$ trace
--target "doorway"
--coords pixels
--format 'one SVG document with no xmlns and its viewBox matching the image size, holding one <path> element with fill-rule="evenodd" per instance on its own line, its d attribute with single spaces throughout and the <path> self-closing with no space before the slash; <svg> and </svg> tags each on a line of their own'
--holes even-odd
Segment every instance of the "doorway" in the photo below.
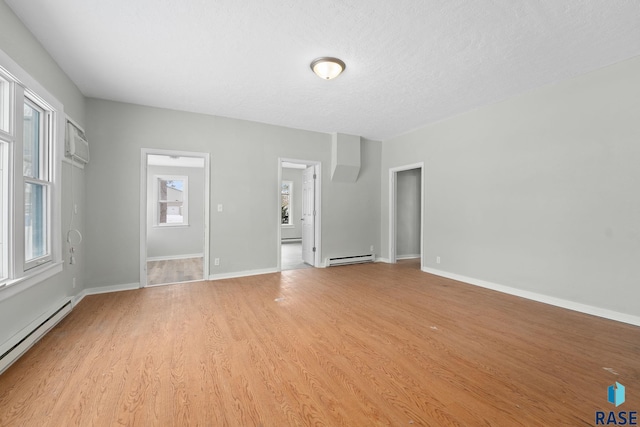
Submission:
<svg viewBox="0 0 640 427">
<path fill-rule="evenodd" d="M 321 167 L 320 162 L 288 159 L 278 159 L 278 181 L 279 185 L 278 204 L 278 231 L 277 235 L 278 251 L 278 270 L 294 270 L 320 266 L 320 180 Z"/>
<path fill-rule="evenodd" d="M 142 149 L 141 164 L 141 194 L 140 283 L 142 287 L 194 281 L 207 279 L 209 268 L 208 256 L 209 240 L 208 235 L 209 223 L 209 154 L 167 150 Z"/>
<path fill-rule="evenodd" d="M 423 215 L 424 173 L 423 163 L 419 163 L 390 169 L 389 186 L 390 199 L 389 206 L 389 262 L 393 263 L 403 259 L 421 259 L 420 264 L 422 268 L 423 244 L 423 229 L 424 219 Z"/>
</svg>

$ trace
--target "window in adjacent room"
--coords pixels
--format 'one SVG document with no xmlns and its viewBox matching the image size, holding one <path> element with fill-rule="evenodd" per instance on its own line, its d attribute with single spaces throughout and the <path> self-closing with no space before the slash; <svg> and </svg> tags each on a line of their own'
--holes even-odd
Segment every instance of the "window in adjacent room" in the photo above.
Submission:
<svg viewBox="0 0 640 427">
<path fill-rule="evenodd" d="M 188 176 L 172 176 L 160 175 L 156 176 L 157 190 L 157 225 L 162 226 L 179 226 L 188 225 Z"/>
<path fill-rule="evenodd" d="M 282 181 L 281 188 L 281 223 L 283 226 L 292 225 L 293 223 L 292 212 L 292 208 L 293 182 L 289 181 Z"/>
</svg>

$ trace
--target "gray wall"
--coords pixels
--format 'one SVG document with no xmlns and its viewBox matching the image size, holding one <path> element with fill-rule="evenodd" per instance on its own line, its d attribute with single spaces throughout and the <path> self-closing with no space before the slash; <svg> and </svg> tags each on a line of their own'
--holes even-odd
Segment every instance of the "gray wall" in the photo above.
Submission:
<svg viewBox="0 0 640 427">
<path fill-rule="evenodd" d="M 640 57 L 618 64 L 429 126 L 384 142 L 382 176 L 386 181 L 389 168 L 425 161 L 425 215 L 423 264 L 427 267 L 632 315 L 640 315 L 640 270 L 638 266 L 640 249 Z M 382 185 L 382 253 L 388 251 L 388 188 Z M 436 255 L 441 257 L 441 265 L 435 263 Z"/>
<path fill-rule="evenodd" d="M 322 257 L 345 253 L 367 253 L 371 244 L 377 249 L 380 238 L 380 142 L 364 140 L 362 144 L 362 169 L 357 183 L 334 183 L 330 181 L 331 135 L 232 119 L 146 107 L 95 99 L 87 99 L 87 133 L 92 145 L 92 163 L 87 170 L 87 186 L 92 189 L 87 195 L 88 217 L 101 226 L 87 229 L 87 276 L 92 287 L 139 283 L 139 200 L 140 148 L 176 149 L 211 153 L 211 205 L 216 208 L 211 210 L 210 257 L 221 259 L 218 267 L 211 261 L 211 275 L 277 268 L 279 212 L 278 157 L 322 161 Z M 114 213 L 109 212 L 108 204 L 117 189 L 124 205 L 134 207 Z M 217 211 L 217 204 L 223 204 L 223 212 Z"/>
<path fill-rule="evenodd" d="M 418 257 L 420 253 L 421 213 L 420 209 L 421 191 L 421 169 L 413 169 L 409 170 L 397 172 L 396 187 L 396 258 L 409 258 Z"/>
<path fill-rule="evenodd" d="M 204 182 L 205 176 L 203 168 L 164 166 L 147 166 L 147 199 L 148 203 L 147 216 L 147 258 L 167 258 L 178 257 L 182 255 L 203 255 L 204 243 Z M 155 226 L 153 203 L 154 205 L 153 183 L 154 175 L 176 175 L 188 177 L 188 226 L 170 227 L 163 227 Z"/>
<path fill-rule="evenodd" d="M 77 88 L 4 2 L 0 0 L 0 48 L 16 62 L 48 91 L 64 104 L 65 112 L 82 125 L 84 124 L 84 98 Z M 85 242 L 75 246 L 78 251 L 76 255 L 77 263 L 73 265 L 65 263 L 63 272 L 10 298 L 0 301 L 0 343 L 4 342 L 48 310 L 52 304 L 65 297 L 75 295 L 83 289 L 85 258 L 84 254 Z M 64 241 L 70 220 L 72 203 L 78 204 L 78 215 L 74 220 L 74 225 L 84 233 L 85 201 L 84 172 L 76 168 L 73 172 L 73 199 L 71 189 L 71 166 L 65 162 L 58 166 L 62 168 L 62 235 Z M 63 258 L 68 261 L 67 247 L 64 243 Z M 72 289 L 72 280 L 75 276 L 77 280 L 77 287 Z"/>
<path fill-rule="evenodd" d="M 300 239 L 302 236 L 302 224 L 301 220 L 302 214 L 302 193 L 303 171 L 302 169 L 286 168 L 282 168 L 282 181 L 293 181 L 293 195 L 292 199 L 293 205 L 293 215 L 292 228 L 287 227 L 283 227 L 281 231 L 281 239 L 290 239 L 295 238 Z"/>
</svg>

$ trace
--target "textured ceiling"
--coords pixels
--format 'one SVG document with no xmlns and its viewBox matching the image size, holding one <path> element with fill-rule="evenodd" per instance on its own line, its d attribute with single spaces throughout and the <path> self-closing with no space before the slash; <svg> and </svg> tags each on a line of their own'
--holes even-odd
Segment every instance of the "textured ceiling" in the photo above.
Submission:
<svg viewBox="0 0 640 427">
<path fill-rule="evenodd" d="M 315 0 L 5 0 L 86 96 L 243 119 L 316 131 L 348 133 L 382 140 L 462 112 L 636 56 L 640 54 L 640 1 L 604 0 Z M 337 56 L 347 63 L 346 71 L 335 80 L 323 81 L 310 72 L 309 63 L 318 56 Z"/>
</svg>

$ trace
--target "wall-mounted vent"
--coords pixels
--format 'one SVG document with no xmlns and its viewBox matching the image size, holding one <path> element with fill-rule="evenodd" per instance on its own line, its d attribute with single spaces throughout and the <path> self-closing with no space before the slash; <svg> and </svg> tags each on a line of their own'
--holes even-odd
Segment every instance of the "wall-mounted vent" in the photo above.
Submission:
<svg viewBox="0 0 640 427">
<path fill-rule="evenodd" d="M 332 136 L 331 180 L 338 182 L 348 182 L 352 183 L 357 181 L 361 166 L 361 139 L 359 136 L 335 133 Z"/>
<path fill-rule="evenodd" d="M 53 310 L 36 321 L 0 346 L 0 374 L 4 371 L 30 348 L 43 336 L 69 313 L 72 309 L 71 299 L 66 299 L 59 307 Z"/>
<path fill-rule="evenodd" d="M 364 255 L 359 255 L 339 257 L 335 257 L 327 258 L 325 264 L 327 267 L 351 264 L 363 263 L 372 262 L 375 260 L 373 254 L 362 254 Z"/>
<path fill-rule="evenodd" d="M 71 122 L 67 120 L 67 126 L 65 150 L 65 155 L 70 158 L 82 164 L 86 164 L 89 163 L 89 147 L 87 139 L 83 130 Z"/>
</svg>

